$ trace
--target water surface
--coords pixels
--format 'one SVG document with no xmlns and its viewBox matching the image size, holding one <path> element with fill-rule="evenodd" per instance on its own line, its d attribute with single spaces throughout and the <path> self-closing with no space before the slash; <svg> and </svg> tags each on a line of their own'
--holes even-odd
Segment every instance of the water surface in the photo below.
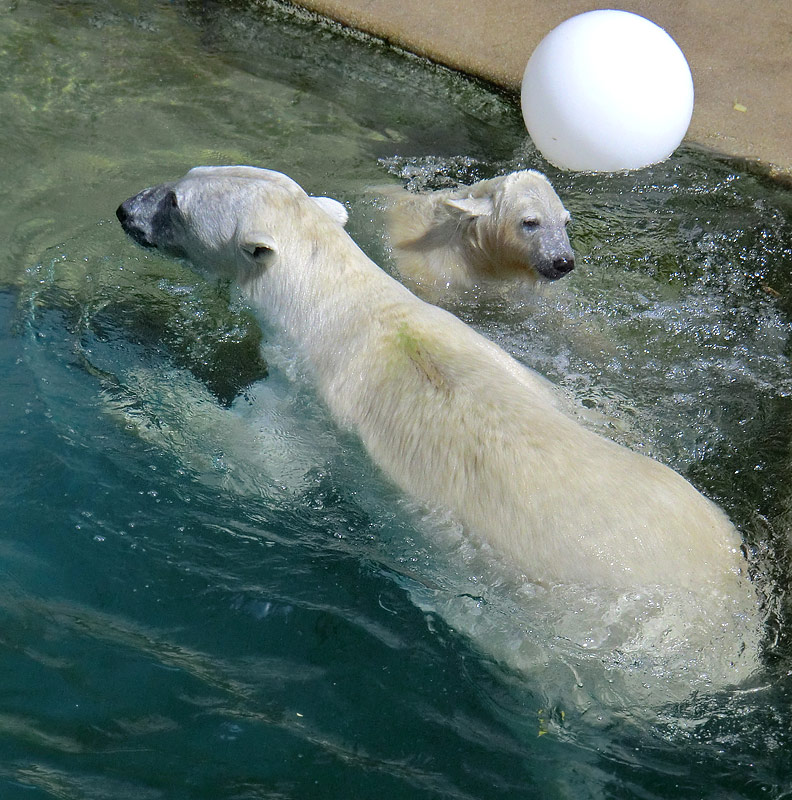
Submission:
<svg viewBox="0 0 792 800">
<path fill-rule="evenodd" d="M 0 794 L 4 798 L 601 798 L 784 798 L 792 792 L 787 614 L 792 226 L 791 192 L 729 161 L 685 147 L 664 165 L 621 176 L 571 176 L 551 169 L 527 142 L 515 102 L 460 76 L 268 4 L 17 0 L 0 13 L 0 146 L 6 190 L 0 197 L 0 307 L 2 526 L 0 541 Z M 615 663 L 554 636 L 557 620 L 537 594 L 515 599 L 507 569 L 486 562 L 454 527 L 414 507 L 374 473 L 356 441 L 334 427 L 287 347 L 223 289 L 202 283 L 185 265 L 140 251 L 124 238 L 112 214 L 119 202 L 146 185 L 178 177 L 194 164 L 248 163 L 286 171 L 313 193 L 335 196 L 350 207 L 350 232 L 379 263 L 391 270 L 375 186 L 402 182 L 416 188 L 449 186 L 528 166 L 546 171 L 575 217 L 571 231 L 579 268 L 552 291 L 502 300 L 459 302 L 456 312 L 565 389 L 585 420 L 601 432 L 673 466 L 724 507 L 739 526 L 772 602 L 762 671 L 744 686 L 646 707 L 665 684 L 643 664 Z M 483 643 L 526 642 L 546 659 L 526 675 L 501 662 Z M 601 611 L 584 597 L 561 593 L 570 619 Z M 621 683 L 636 675 L 647 693 Z"/>
</svg>

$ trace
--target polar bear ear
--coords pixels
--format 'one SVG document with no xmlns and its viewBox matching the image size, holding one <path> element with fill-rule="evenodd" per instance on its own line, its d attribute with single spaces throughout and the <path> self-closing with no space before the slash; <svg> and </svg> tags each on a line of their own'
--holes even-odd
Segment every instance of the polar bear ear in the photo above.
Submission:
<svg viewBox="0 0 792 800">
<path fill-rule="evenodd" d="M 311 197 L 312 200 L 335 221 L 344 228 L 348 220 L 348 213 L 344 205 L 337 200 L 327 197 Z"/>
<path fill-rule="evenodd" d="M 252 259 L 255 264 L 262 266 L 266 266 L 274 259 L 277 254 L 277 246 L 274 239 L 267 234 L 256 232 L 245 237 L 240 245 L 242 250 Z"/>
<path fill-rule="evenodd" d="M 457 198 L 451 197 L 444 199 L 445 205 L 449 207 L 462 212 L 469 217 L 475 217 L 491 215 L 495 209 L 491 196 L 485 196 L 483 197 L 473 197 Z"/>
</svg>

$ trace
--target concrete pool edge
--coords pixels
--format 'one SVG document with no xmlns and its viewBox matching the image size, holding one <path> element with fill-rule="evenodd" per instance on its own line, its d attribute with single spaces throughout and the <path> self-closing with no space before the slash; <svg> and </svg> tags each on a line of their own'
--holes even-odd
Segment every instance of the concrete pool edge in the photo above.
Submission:
<svg viewBox="0 0 792 800">
<path fill-rule="evenodd" d="M 582 0 L 563 0 L 549 5 L 538 0 L 436 0 L 432 4 L 417 0 L 404 0 L 396 5 L 389 0 L 292 0 L 293 4 L 451 68 L 471 75 L 517 95 L 525 63 L 536 45 L 549 30 L 569 16 L 594 8 L 620 8 L 641 14 L 667 29 L 685 53 L 693 72 L 697 100 L 686 140 L 718 154 L 740 159 L 747 168 L 792 183 L 792 11 L 784 12 L 775 0 L 757 0 L 751 7 L 749 20 L 742 0 L 688 0 L 683 4 L 673 0 L 642 0 L 621 4 L 593 5 Z"/>
</svg>

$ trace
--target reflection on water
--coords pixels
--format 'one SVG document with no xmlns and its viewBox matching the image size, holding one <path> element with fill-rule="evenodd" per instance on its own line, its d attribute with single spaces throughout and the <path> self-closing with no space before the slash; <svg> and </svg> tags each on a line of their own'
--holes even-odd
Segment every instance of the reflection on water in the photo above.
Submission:
<svg viewBox="0 0 792 800">
<path fill-rule="evenodd" d="M 517 107 L 475 83 L 272 5 L 120 0 L 52 3 L 18 0 L 0 13 L 0 139 L 7 190 L 0 198 L 0 226 L 7 246 L 0 260 L 1 470 L 0 633 L 4 701 L 0 716 L 0 783 L 3 798 L 188 797 L 782 797 L 791 784 L 787 622 L 790 390 L 788 341 L 792 293 L 792 197 L 788 190 L 705 153 L 685 148 L 666 164 L 622 176 L 566 175 L 548 167 L 525 140 Z M 587 425 L 675 467 L 730 511 L 771 594 L 764 670 L 741 689 L 679 697 L 650 663 L 593 641 L 586 650 L 564 638 L 564 630 L 602 619 L 602 599 L 559 588 L 556 599 L 514 584 L 506 568 L 492 563 L 444 519 L 426 518 L 372 472 L 357 443 L 332 425 L 289 350 L 223 287 L 203 285 L 185 266 L 133 248 L 112 219 L 117 202 L 141 188 L 205 163 L 250 163 L 286 171 L 312 192 L 338 197 L 350 207 L 350 232 L 374 259 L 391 269 L 375 187 L 400 181 L 418 189 L 467 183 L 520 167 L 546 170 L 573 216 L 576 273 L 539 295 L 460 300 L 454 311 L 565 389 Z M 496 660 L 510 649 L 532 657 L 527 676 Z M 636 612 L 623 597 L 624 616 L 608 616 L 612 634 Z"/>
</svg>

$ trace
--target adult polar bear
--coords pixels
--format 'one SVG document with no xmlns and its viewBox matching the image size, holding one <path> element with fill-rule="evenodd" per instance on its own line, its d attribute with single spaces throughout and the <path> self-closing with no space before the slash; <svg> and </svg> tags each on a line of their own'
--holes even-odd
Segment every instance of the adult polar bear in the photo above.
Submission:
<svg viewBox="0 0 792 800">
<path fill-rule="evenodd" d="M 200 270 L 237 281 L 251 302 L 292 339 L 312 371 L 321 395 L 339 424 L 355 431 L 376 463 L 402 489 L 429 506 L 448 509 L 461 524 L 532 581 L 546 585 L 570 584 L 638 591 L 653 586 L 692 594 L 699 609 L 719 630 L 730 613 L 757 619 L 756 596 L 745 574 L 739 536 L 724 514 L 673 470 L 590 432 L 562 410 L 553 386 L 447 312 L 421 301 L 369 260 L 344 231 L 345 211 L 335 200 L 309 197 L 294 181 L 275 171 L 241 167 L 196 167 L 180 180 L 147 189 L 123 203 L 117 213 L 125 231 L 140 244 L 189 258 Z"/>
</svg>

